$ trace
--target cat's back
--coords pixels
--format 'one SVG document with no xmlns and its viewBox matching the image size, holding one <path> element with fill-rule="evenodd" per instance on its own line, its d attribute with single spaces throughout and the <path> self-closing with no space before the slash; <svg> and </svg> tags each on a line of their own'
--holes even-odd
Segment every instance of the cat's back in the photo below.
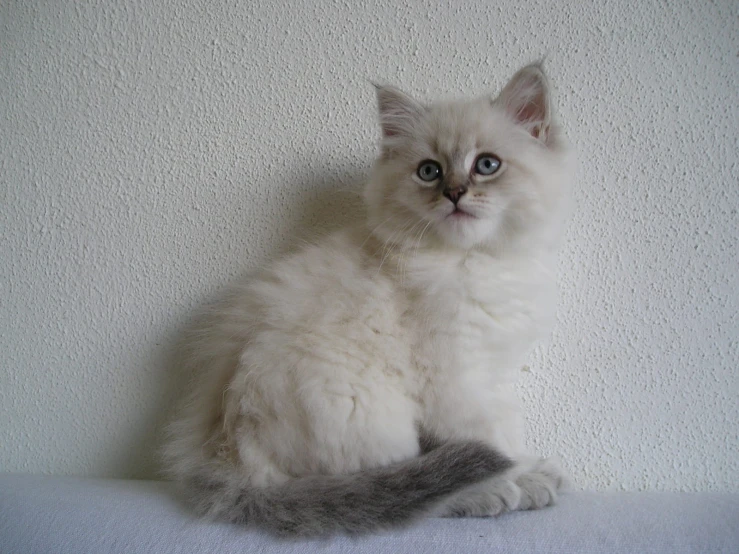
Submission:
<svg viewBox="0 0 739 554">
<path fill-rule="evenodd" d="M 256 338 L 287 341 L 293 344 L 298 337 L 322 334 L 327 338 L 350 323 L 359 322 L 387 332 L 391 320 L 396 319 L 396 293 L 390 280 L 377 270 L 362 243 L 362 238 L 367 233 L 360 227 L 343 229 L 276 259 L 258 272 L 247 275 L 231 286 L 216 304 L 210 306 L 194 328 L 189 337 L 191 356 L 195 364 L 208 364 L 212 360 L 227 357 L 239 357 Z"/>
<path fill-rule="evenodd" d="M 246 283 L 241 290 L 254 315 L 264 324 L 277 328 L 311 329 L 345 323 L 350 319 L 361 319 L 394 301 L 395 290 L 391 281 L 378 271 L 375 262 L 362 247 L 361 237 L 364 231 L 360 228 L 349 228 L 334 233 L 313 244 L 306 245 L 298 251 L 277 260 L 257 276 Z"/>
</svg>

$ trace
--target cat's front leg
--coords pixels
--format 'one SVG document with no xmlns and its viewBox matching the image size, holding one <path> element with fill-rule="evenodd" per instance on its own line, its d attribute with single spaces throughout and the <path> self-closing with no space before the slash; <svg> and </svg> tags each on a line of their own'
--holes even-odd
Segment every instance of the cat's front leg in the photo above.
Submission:
<svg viewBox="0 0 739 554">
<path fill-rule="evenodd" d="M 566 474 L 557 461 L 551 458 L 539 458 L 523 463 L 528 466 L 526 471 L 522 472 L 515 480 L 515 484 L 520 488 L 521 492 L 520 502 L 516 509 L 523 510 L 538 509 L 555 504 L 557 499 L 557 492 L 565 487 L 567 480 Z"/>
<path fill-rule="evenodd" d="M 521 502 L 521 489 L 511 479 L 497 478 L 462 491 L 451 498 L 442 506 L 439 515 L 443 517 L 484 517 L 495 516 L 507 511 L 517 510 Z"/>
<path fill-rule="evenodd" d="M 448 380 L 443 388 L 443 393 L 430 397 L 432 401 L 427 402 L 428 415 L 423 427 L 441 442 L 460 437 L 475 439 L 486 443 L 515 462 L 515 466 L 502 475 L 459 492 L 446 502 L 442 514 L 449 516 L 494 516 L 506 511 L 539 509 L 554 504 L 557 499 L 557 493 L 565 482 L 565 475 L 556 461 L 526 454 L 524 439 L 524 420 L 511 385 L 488 386 L 482 378 L 473 387 L 474 378 Z M 464 404 L 464 410 L 454 408 Z"/>
<path fill-rule="evenodd" d="M 562 489 L 566 482 L 566 476 L 557 462 L 551 459 L 526 458 L 519 460 L 515 468 L 506 475 L 491 480 L 462 491 L 447 501 L 442 509 L 441 515 L 448 517 L 480 517 L 495 516 L 507 511 L 540 509 L 556 503 L 558 490 Z"/>
</svg>

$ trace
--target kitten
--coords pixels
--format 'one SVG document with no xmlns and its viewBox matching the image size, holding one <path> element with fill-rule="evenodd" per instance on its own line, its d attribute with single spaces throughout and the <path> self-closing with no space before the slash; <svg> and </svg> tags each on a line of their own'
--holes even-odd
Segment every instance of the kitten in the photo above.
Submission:
<svg viewBox="0 0 739 554">
<path fill-rule="evenodd" d="M 552 260 L 562 221 L 571 168 L 564 138 L 552 118 L 547 80 L 539 64 L 520 69 L 498 97 L 422 105 L 395 88 L 377 87 L 382 139 L 381 152 L 365 190 L 367 224 L 344 230 L 275 263 L 259 276 L 235 287 L 191 337 L 188 358 L 197 377 L 180 417 L 171 426 L 165 457 L 168 475 L 183 483 L 199 513 L 220 519 L 254 524 L 281 535 L 313 535 L 340 532 L 359 533 L 403 525 L 422 515 L 491 516 L 506 510 L 541 508 L 554 502 L 563 477 L 555 464 L 524 454 L 522 420 L 512 388 L 513 380 L 536 340 L 546 333 L 553 315 Z"/>
</svg>

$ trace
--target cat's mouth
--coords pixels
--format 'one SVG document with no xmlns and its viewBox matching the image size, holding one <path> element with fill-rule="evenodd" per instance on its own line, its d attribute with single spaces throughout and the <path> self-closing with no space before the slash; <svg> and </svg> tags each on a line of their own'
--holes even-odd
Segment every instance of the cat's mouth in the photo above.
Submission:
<svg viewBox="0 0 739 554">
<path fill-rule="evenodd" d="M 453 211 L 449 213 L 448 217 L 458 219 L 475 218 L 475 216 L 463 210 L 456 206 Z"/>
</svg>

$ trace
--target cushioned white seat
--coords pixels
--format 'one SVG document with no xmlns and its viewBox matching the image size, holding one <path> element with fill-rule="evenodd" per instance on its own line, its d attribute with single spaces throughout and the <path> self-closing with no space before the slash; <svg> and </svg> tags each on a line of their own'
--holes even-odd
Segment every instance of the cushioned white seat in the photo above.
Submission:
<svg viewBox="0 0 739 554">
<path fill-rule="evenodd" d="M 536 512 L 513 513 L 491 519 L 427 519 L 408 529 L 359 538 L 335 537 L 329 539 L 290 541 L 279 540 L 258 531 L 233 525 L 208 523 L 195 519 L 176 497 L 172 484 L 157 482 L 90 479 L 0 474 L 0 552 L 5 554 L 54 553 L 84 554 L 133 553 L 332 553 L 412 554 L 431 553 L 589 553 L 688 553 L 739 552 L 739 495 L 710 493 L 592 493 L 580 492 L 563 494 L 557 506 Z"/>
</svg>

